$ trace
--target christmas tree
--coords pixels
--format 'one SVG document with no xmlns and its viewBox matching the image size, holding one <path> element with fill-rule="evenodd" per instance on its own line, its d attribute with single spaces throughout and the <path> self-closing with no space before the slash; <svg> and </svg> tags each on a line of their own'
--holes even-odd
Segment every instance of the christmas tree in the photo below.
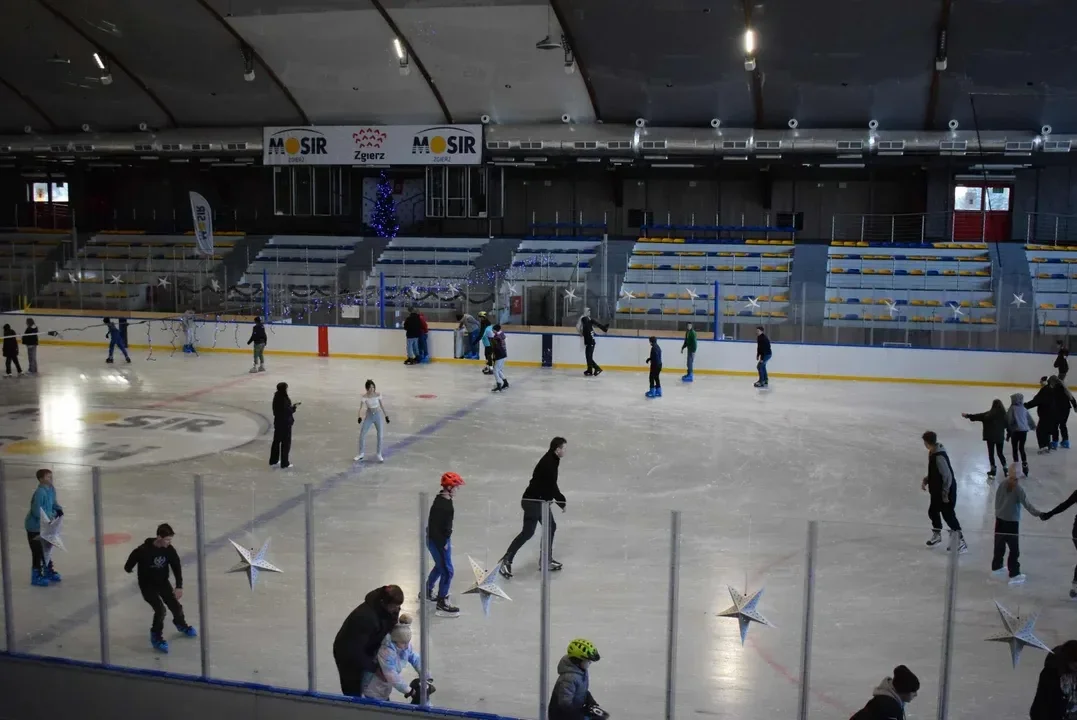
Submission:
<svg viewBox="0 0 1077 720">
<path fill-rule="evenodd" d="M 396 210 L 396 203 L 393 196 L 393 182 L 387 177 L 386 173 L 382 172 L 379 179 L 371 219 L 371 225 L 378 237 L 394 238 L 399 230 L 399 222 Z"/>
</svg>

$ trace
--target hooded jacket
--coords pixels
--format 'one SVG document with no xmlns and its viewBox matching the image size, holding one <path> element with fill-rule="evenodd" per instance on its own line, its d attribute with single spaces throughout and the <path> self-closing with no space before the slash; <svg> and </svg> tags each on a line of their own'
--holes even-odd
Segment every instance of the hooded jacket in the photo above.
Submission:
<svg viewBox="0 0 1077 720">
<path fill-rule="evenodd" d="M 407 339 L 416 339 L 420 337 L 422 333 L 422 323 L 420 317 L 417 312 L 411 312 L 405 319 L 403 323 L 403 327 Z"/>
<path fill-rule="evenodd" d="M 594 332 L 596 327 L 605 333 L 608 332 L 608 326 L 595 321 L 588 315 L 584 315 L 579 320 L 579 331 L 583 338 L 585 345 L 593 346 L 596 344 Z"/>
<path fill-rule="evenodd" d="M 31 347 L 35 347 L 39 345 L 39 327 L 31 323 L 27 325 L 27 326 L 22 336 L 22 342 L 24 346 Z"/>
<path fill-rule="evenodd" d="M 1029 712 L 1029 720 L 1066 720 L 1077 707 L 1077 676 L 1064 672 L 1062 646 L 1054 648 L 1045 660 L 1044 666 L 1039 675 L 1035 696 Z"/>
<path fill-rule="evenodd" d="M 539 460 L 534 469 L 532 477 L 522 497 L 523 500 L 555 501 L 563 509 L 567 502 L 565 497 L 558 488 L 558 473 L 560 459 L 552 449 Z"/>
<path fill-rule="evenodd" d="M 63 512 L 62 506 L 56 501 L 56 491 L 54 486 L 39 484 L 32 496 L 29 510 L 24 522 L 26 532 L 40 532 L 40 520 L 41 510 L 51 520 Z"/>
<path fill-rule="evenodd" d="M 255 323 L 252 328 L 251 334 L 247 344 L 260 344 L 264 345 L 267 344 L 267 336 L 264 324 L 260 323 Z"/>
<path fill-rule="evenodd" d="M 904 704 L 893 686 L 893 679 L 888 676 L 874 689 L 873 696 L 863 708 L 852 716 L 850 720 L 905 720 Z"/>
<path fill-rule="evenodd" d="M 1008 420 L 1006 411 L 989 409 L 988 411 L 976 414 L 970 414 L 967 419 L 971 421 L 983 423 L 982 438 L 984 441 L 994 443 L 1003 443 L 1006 438 Z"/>
<path fill-rule="evenodd" d="M 138 583 L 141 588 L 163 588 L 169 585 L 169 568 L 173 573 L 176 589 L 182 589 L 183 583 L 181 562 L 177 550 L 171 545 L 164 547 L 157 547 L 155 538 L 146 538 L 143 543 L 135 548 L 130 554 L 123 569 L 130 574 L 137 566 L 137 575 Z"/>
<path fill-rule="evenodd" d="M 1063 347 L 1059 349 L 1055 360 L 1052 366 L 1058 370 L 1060 375 L 1068 373 L 1069 368 L 1068 359 L 1069 350 Z"/>
<path fill-rule="evenodd" d="M 383 587 L 379 587 L 366 595 L 363 603 L 358 606 L 348 615 L 334 639 L 333 648 L 333 655 L 341 674 L 352 673 L 376 672 L 378 668 L 377 655 L 387 635 L 398 622 L 399 613 L 389 613 L 385 608 L 385 602 L 388 597 L 387 590 Z"/>
<path fill-rule="evenodd" d="M 558 676 L 553 688 L 549 705 L 548 720 L 586 720 L 588 707 L 595 704 L 589 692 L 589 679 L 588 672 L 566 654 L 560 660 L 557 667 Z"/>
<path fill-rule="evenodd" d="M 368 684 L 364 690 L 364 696 L 378 699 L 389 700 L 393 688 L 402 694 L 407 693 L 410 689 L 410 684 L 404 681 L 403 673 L 409 663 L 417 673 L 421 673 L 421 663 L 419 654 L 414 651 L 410 643 L 403 649 L 398 648 L 389 633 L 384 637 L 376 658 L 382 677 L 375 674 L 371 677 Z"/>
<path fill-rule="evenodd" d="M 1011 489 L 1009 480 L 999 483 L 996 490 L 994 502 L 996 519 L 1011 522 L 1019 522 L 1022 505 L 1035 516 L 1039 516 L 1040 512 L 1027 498 L 1024 488 L 1019 484 L 1015 484 Z"/>
<path fill-rule="evenodd" d="M 5 325 L 3 331 L 3 349 L 2 353 L 4 358 L 13 358 L 18 356 L 18 338 L 14 330 L 9 325 Z"/>
<path fill-rule="evenodd" d="M 939 442 L 929 456 L 928 479 L 928 489 L 932 497 L 939 497 L 945 502 L 952 500 L 956 501 L 956 486 L 955 477 L 945 447 Z"/>
<path fill-rule="evenodd" d="M 1006 414 L 1007 431 L 1010 433 L 1019 432 L 1028 432 L 1035 429 L 1035 424 L 1023 403 L 1024 403 L 1023 393 L 1016 393 L 1010 396 L 1011 404 Z"/>
<path fill-rule="evenodd" d="M 1041 387 L 1032 400 L 1025 404 L 1026 409 L 1037 409 L 1040 422 L 1045 422 L 1050 425 L 1058 422 L 1068 411 L 1068 403 L 1060 393 L 1048 383 Z"/>
<path fill-rule="evenodd" d="M 272 405 L 272 409 L 274 420 L 274 428 L 282 430 L 293 426 L 296 407 L 291 401 L 286 391 L 277 390 L 273 398 Z"/>
<path fill-rule="evenodd" d="M 494 360 L 501 360 L 507 358 L 507 351 L 506 336 L 504 332 L 497 332 L 495 331 L 491 338 L 492 355 Z"/>
</svg>

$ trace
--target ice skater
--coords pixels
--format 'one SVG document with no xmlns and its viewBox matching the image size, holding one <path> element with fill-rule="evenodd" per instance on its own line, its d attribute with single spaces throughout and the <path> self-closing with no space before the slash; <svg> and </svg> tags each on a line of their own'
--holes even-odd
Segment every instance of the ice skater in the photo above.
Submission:
<svg viewBox="0 0 1077 720">
<path fill-rule="evenodd" d="M 1062 410 L 1062 401 L 1055 389 L 1050 386 L 1050 378 L 1043 376 L 1040 380 L 1041 387 L 1032 400 L 1024 404 L 1027 409 L 1036 409 L 1038 417 L 1036 428 L 1036 437 L 1039 454 L 1048 453 L 1057 447 L 1057 441 L 1051 440 L 1058 437 L 1058 424 Z"/>
<path fill-rule="evenodd" d="M 365 460 L 365 442 L 366 436 L 371 427 L 374 427 L 377 436 L 376 459 L 379 463 L 384 462 L 383 451 L 383 445 L 384 425 L 390 422 L 381 394 L 377 392 L 376 386 L 373 380 L 369 379 L 365 382 L 365 393 L 360 397 L 361 402 L 358 417 L 360 428 L 358 444 L 358 454 L 354 459 L 355 463 Z"/>
<path fill-rule="evenodd" d="M 1077 503 L 1077 489 L 1069 497 L 1051 509 L 1041 514 L 1039 519 L 1046 521 L 1066 511 Z M 1070 598 L 1077 599 L 1077 565 L 1075 565 L 1073 574 L 1071 587 L 1069 593 Z M 1077 550 L 1077 515 L 1075 515 L 1073 526 L 1071 531 L 1072 543 Z"/>
<path fill-rule="evenodd" d="M 6 377 L 11 377 L 12 364 L 15 367 L 18 377 L 22 377 L 22 370 L 18 356 L 18 336 L 10 324 L 4 324 L 3 329 L 3 342 L 2 351 L 5 361 Z"/>
<path fill-rule="evenodd" d="M 759 378 L 754 387 L 761 388 L 765 388 L 769 386 L 769 376 L 767 370 L 767 364 L 772 356 L 771 342 L 765 333 L 763 326 L 756 326 L 757 340 L 757 350 L 756 354 L 757 370 Z"/>
<path fill-rule="evenodd" d="M 129 574 L 137 567 L 138 584 L 143 598 L 153 609 L 153 618 L 151 626 L 151 645 L 160 652 L 167 653 L 169 649 L 168 643 L 163 637 L 163 625 L 167 607 L 173 618 L 173 624 L 179 632 L 188 637 L 197 637 L 196 629 L 187 623 L 180 600 L 183 595 L 183 582 L 180 558 L 172 544 L 175 533 L 169 524 L 163 523 L 157 527 L 156 537 L 148 538 L 131 552 L 123 569 Z M 169 569 L 175 579 L 175 589 L 169 581 Z"/>
<path fill-rule="evenodd" d="M 682 378 L 682 382 L 693 382 L 694 378 L 694 356 L 697 350 L 697 336 L 692 323 L 688 323 L 686 330 L 684 341 L 680 352 L 685 353 L 687 350 L 687 372 Z"/>
<path fill-rule="evenodd" d="M 363 690 L 363 697 L 388 701 L 394 688 L 406 697 L 410 690 L 410 685 L 404 681 L 402 673 L 409 664 L 417 673 L 421 674 L 421 662 L 419 654 L 414 651 L 411 644 L 412 640 L 411 617 L 405 613 L 400 613 L 396 624 L 384 638 L 377 654 L 378 670 L 370 676 Z"/>
<path fill-rule="evenodd" d="M 564 457 L 567 441 L 564 437 L 554 437 L 551 441 L 548 450 L 534 467 L 532 477 L 522 496 L 521 505 L 523 512 L 523 526 L 520 532 L 513 540 L 500 562 L 500 574 L 506 578 L 513 578 L 512 564 L 519 549 L 533 536 L 542 516 L 542 503 L 555 502 L 564 513 L 568 502 L 558 487 L 559 462 Z M 547 549 L 548 564 L 551 571 L 562 570 L 562 565 L 553 559 L 552 552 L 556 524 L 551 511 L 549 519 L 549 545 Z"/>
<path fill-rule="evenodd" d="M 1004 444 L 1007 432 L 1007 413 L 1001 399 L 994 399 L 989 410 L 985 412 L 976 414 L 962 413 L 962 417 L 974 422 L 979 422 L 983 423 L 982 438 L 986 444 L 990 466 L 988 477 L 993 478 L 997 475 L 995 459 L 997 455 L 1004 477 L 1007 473 L 1007 465 L 1004 453 Z"/>
<path fill-rule="evenodd" d="M 418 356 L 421 363 L 430 363 L 429 352 L 429 326 L 424 314 L 420 311 L 417 311 L 420 325 L 420 330 L 418 346 Z"/>
<path fill-rule="evenodd" d="M 466 339 L 464 343 L 464 358 L 473 359 L 478 359 L 478 341 L 480 337 L 480 324 L 472 315 L 465 313 L 457 313 L 458 331 L 462 331 Z"/>
<path fill-rule="evenodd" d="M 395 585 L 387 585 L 368 592 L 362 603 L 350 612 L 335 637 L 333 645 L 333 655 L 338 671 L 342 694 L 351 697 L 360 697 L 364 687 L 379 669 L 377 655 L 387 634 L 398 624 L 401 606 L 404 601 L 404 594 L 400 587 Z"/>
<path fill-rule="evenodd" d="M 1017 465 L 1019 458 L 1022 465 L 1022 473 L 1027 477 L 1029 470 L 1025 446 L 1028 432 L 1036 428 L 1035 422 L 1024 406 L 1024 399 L 1022 393 L 1015 393 L 1010 396 L 1011 404 L 1006 413 L 1007 436 L 1011 444 L 1011 454 L 1012 462 Z"/>
<path fill-rule="evenodd" d="M 39 344 L 39 330 L 32 318 L 27 318 L 26 323 L 26 327 L 22 336 L 22 343 L 26 349 L 28 366 L 27 371 L 29 375 L 34 376 L 38 375 L 37 352 Z"/>
<path fill-rule="evenodd" d="M 509 383 L 504 373 L 504 368 L 507 358 L 507 348 L 506 337 L 500 324 L 494 324 L 493 329 L 494 333 L 491 340 L 492 353 L 494 361 L 493 371 L 495 379 L 495 386 L 491 392 L 500 392 L 509 388 Z"/>
<path fill-rule="evenodd" d="M 62 578 L 52 564 L 52 545 L 40 539 L 40 527 L 42 512 L 50 522 L 64 515 L 63 508 L 57 501 L 52 472 L 48 469 L 39 469 L 36 473 L 38 485 L 33 494 L 24 523 L 31 552 L 32 562 L 31 585 L 45 587 L 52 583 L 60 582 Z"/>
<path fill-rule="evenodd" d="M 1061 339 L 1056 341 L 1057 353 L 1053 366 L 1057 371 L 1057 376 L 1059 380 L 1064 382 L 1067 375 L 1069 367 L 1068 362 L 1069 349 L 1065 346 L 1065 342 Z"/>
<path fill-rule="evenodd" d="M 281 469 L 287 469 L 293 467 L 289 458 L 292 436 L 292 428 L 294 424 L 294 415 L 300 403 L 292 403 L 287 392 L 288 386 L 286 382 L 277 383 L 277 389 L 272 401 L 274 432 L 271 445 L 270 466 L 279 465 Z"/>
<path fill-rule="evenodd" d="M 1062 381 L 1057 376 L 1053 376 L 1048 379 L 1048 386 L 1052 388 L 1055 393 L 1055 404 L 1058 415 L 1056 429 L 1056 434 L 1052 435 L 1052 447 L 1070 448 L 1068 428 L 1068 420 L 1072 409 L 1077 409 L 1077 400 Z M 1062 438 L 1059 443 L 1059 434 Z"/>
<path fill-rule="evenodd" d="M 662 390 L 661 386 L 660 375 L 662 368 L 662 354 L 661 349 L 655 336 L 651 336 L 648 340 L 650 345 L 650 350 L 648 358 L 645 362 L 649 365 L 649 389 L 645 396 L 649 398 L 655 398 L 662 397 Z"/>
<path fill-rule="evenodd" d="M 131 363 L 131 359 L 128 353 L 126 344 L 120 331 L 110 318 L 106 317 L 102 320 L 106 327 L 106 336 L 109 340 L 109 348 L 106 363 L 113 363 L 114 350 L 118 348 L 124 357 L 127 363 Z"/>
<path fill-rule="evenodd" d="M 185 343 L 183 347 L 183 352 L 189 354 L 197 354 L 196 345 L 196 317 L 193 309 L 188 309 L 181 318 L 181 321 L 185 331 Z"/>
<path fill-rule="evenodd" d="M 404 364 L 409 365 L 420 364 L 419 343 L 422 332 L 422 323 L 418 314 L 415 309 L 409 307 L 407 310 L 408 314 L 403 323 L 403 328 L 405 332 L 406 342 L 406 351 L 407 357 Z"/>
<path fill-rule="evenodd" d="M 864 707 L 853 715 L 849 720 L 905 720 L 905 708 L 917 695 L 920 688 L 920 680 L 904 665 L 899 665 L 893 670 L 893 675 L 885 678 L 873 691 L 873 696 Z"/>
<path fill-rule="evenodd" d="M 946 449 L 938 440 L 936 433 L 932 431 L 925 431 L 922 436 L 923 443 L 928 452 L 928 473 L 922 482 L 922 490 L 929 491 L 930 503 L 928 512 L 932 527 L 932 535 L 926 543 L 927 547 L 933 547 L 942 542 L 942 521 L 945 520 L 952 536 L 956 533 L 959 540 L 959 551 L 963 553 L 967 551 L 967 545 L 955 512 L 957 489 L 956 479 Z"/>
<path fill-rule="evenodd" d="M 433 557 L 434 565 L 426 581 L 424 598 L 428 601 L 436 603 L 436 612 L 440 615 L 455 617 L 459 615 L 459 608 L 453 606 L 449 600 L 449 592 L 454 573 L 452 558 L 451 538 L 454 519 L 454 507 L 453 500 L 456 490 L 466 483 L 456 472 L 447 472 L 442 475 L 440 482 L 441 490 L 434 499 L 429 511 L 427 527 L 427 547 Z M 437 583 L 437 594 L 433 591 Z"/>
<path fill-rule="evenodd" d="M 577 322 L 577 331 L 583 339 L 587 368 L 584 375 L 597 377 L 604 371 L 594 360 L 594 351 L 596 346 L 595 327 L 604 333 L 608 333 L 608 325 L 604 325 L 593 320 L 590 316 L 590 308 L 584 308 L 583 313 Z"/>
<path fill-rule="evenodd" d="M 593 643 L 583 638 L 577 638 L 570 642 L 564 655 L 559 662 L 557 668 L 558 676 L 552 691 L 548 709 L 548 720 L 603 720 L 609 716 L 597 703 L 589 691 L 589 667 L 600 660 L 600 655 Z"/>
<path fill-rule="evenodd" d="M 1039 674 L 1035 696 L 1029 711 L 1029 720 L 1069 720 L 1074 717 L 1074 709 L 1077 704 L 1077 640 L 1068 640 L 1062 644 L 1052 648 L 1045 658 L 1043 667 Z"/>
<path fill-rule="evenodd" d="M 486 323 L 480 339 L 486 363 L 482 370 L 482 374 L 492 375 L 494 362 L 492 341 L 494 333 L 493 326 Z M 485 313 L 482 318 L 485 320 Z"/>
<path fill-rule="evenodd" d="M 1024 506 L 1033 516 L 1042 518 L 1043 514 L 1029 501 L 1023 488 L 1019 486 L 1016 463 L 1010 469 L 1005 482 L 1000 483 L 996 490 L 994 502 L 996 518 L 994 532 L 994 549 L 991 568 L 993 574 L 998 575 L 1008 570 L 1010 586 L 1024 583 L 1027 577 L 1020 572 L 1019 555 L 1019 526 L 1021 507 Z M 1003 560 L 1008 547 L 1009 554 L 1003 569 Z"/>
<path fill-rule="evenodd" d="M 253 365 L 249 373 L 265 372 L 264 359 L 264 351 L 267 344 L 267 334 L 263 323 L 261 317 L 255 317 L 250 337 L 247 342 L 247 345 L 253 345 Z"/>
</svg>

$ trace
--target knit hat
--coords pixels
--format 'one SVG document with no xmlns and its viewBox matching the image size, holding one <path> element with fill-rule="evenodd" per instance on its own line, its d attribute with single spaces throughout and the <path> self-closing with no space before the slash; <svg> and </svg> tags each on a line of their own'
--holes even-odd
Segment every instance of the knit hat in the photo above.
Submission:
<svg viewBox="0 0 1077 720">
<path fill-rule="evenodd" d="M 900 694 L 906 694 L 918 692 L 920 685 L 919 679 L 904 665 L 898 665 L 893 672 L 893 684 L 894 690 Z"/>
<path fill-rule="evenodd" d="M 390 632 L 390 636 L 393 642 L 397 642 L 410 643 L 412 639 L 411 617 L 404 613 L 400 613 L 397 624 Z"/>
</svg>

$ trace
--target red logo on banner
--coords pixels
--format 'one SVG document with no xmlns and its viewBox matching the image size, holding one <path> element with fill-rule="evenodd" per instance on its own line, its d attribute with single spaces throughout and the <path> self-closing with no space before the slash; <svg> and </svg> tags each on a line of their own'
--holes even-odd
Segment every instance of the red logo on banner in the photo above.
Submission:
<svg viewBox="0 0 1077 720">
<path fill-rule="evenodd" d="M 522 300 L 522 296 L 510 296 L 510 314 L 515 315 L 521 315 L 523 311 Z"/>
<path fill-rule="evenodd" d="M 369 148 L 380 149 L 387 137 L 387 134 L 376 128 L 367 127 L 369 128 L 363 128 L 353 134 L 353 141 L 356 147 L 361 148 Z"/>
</svg>

